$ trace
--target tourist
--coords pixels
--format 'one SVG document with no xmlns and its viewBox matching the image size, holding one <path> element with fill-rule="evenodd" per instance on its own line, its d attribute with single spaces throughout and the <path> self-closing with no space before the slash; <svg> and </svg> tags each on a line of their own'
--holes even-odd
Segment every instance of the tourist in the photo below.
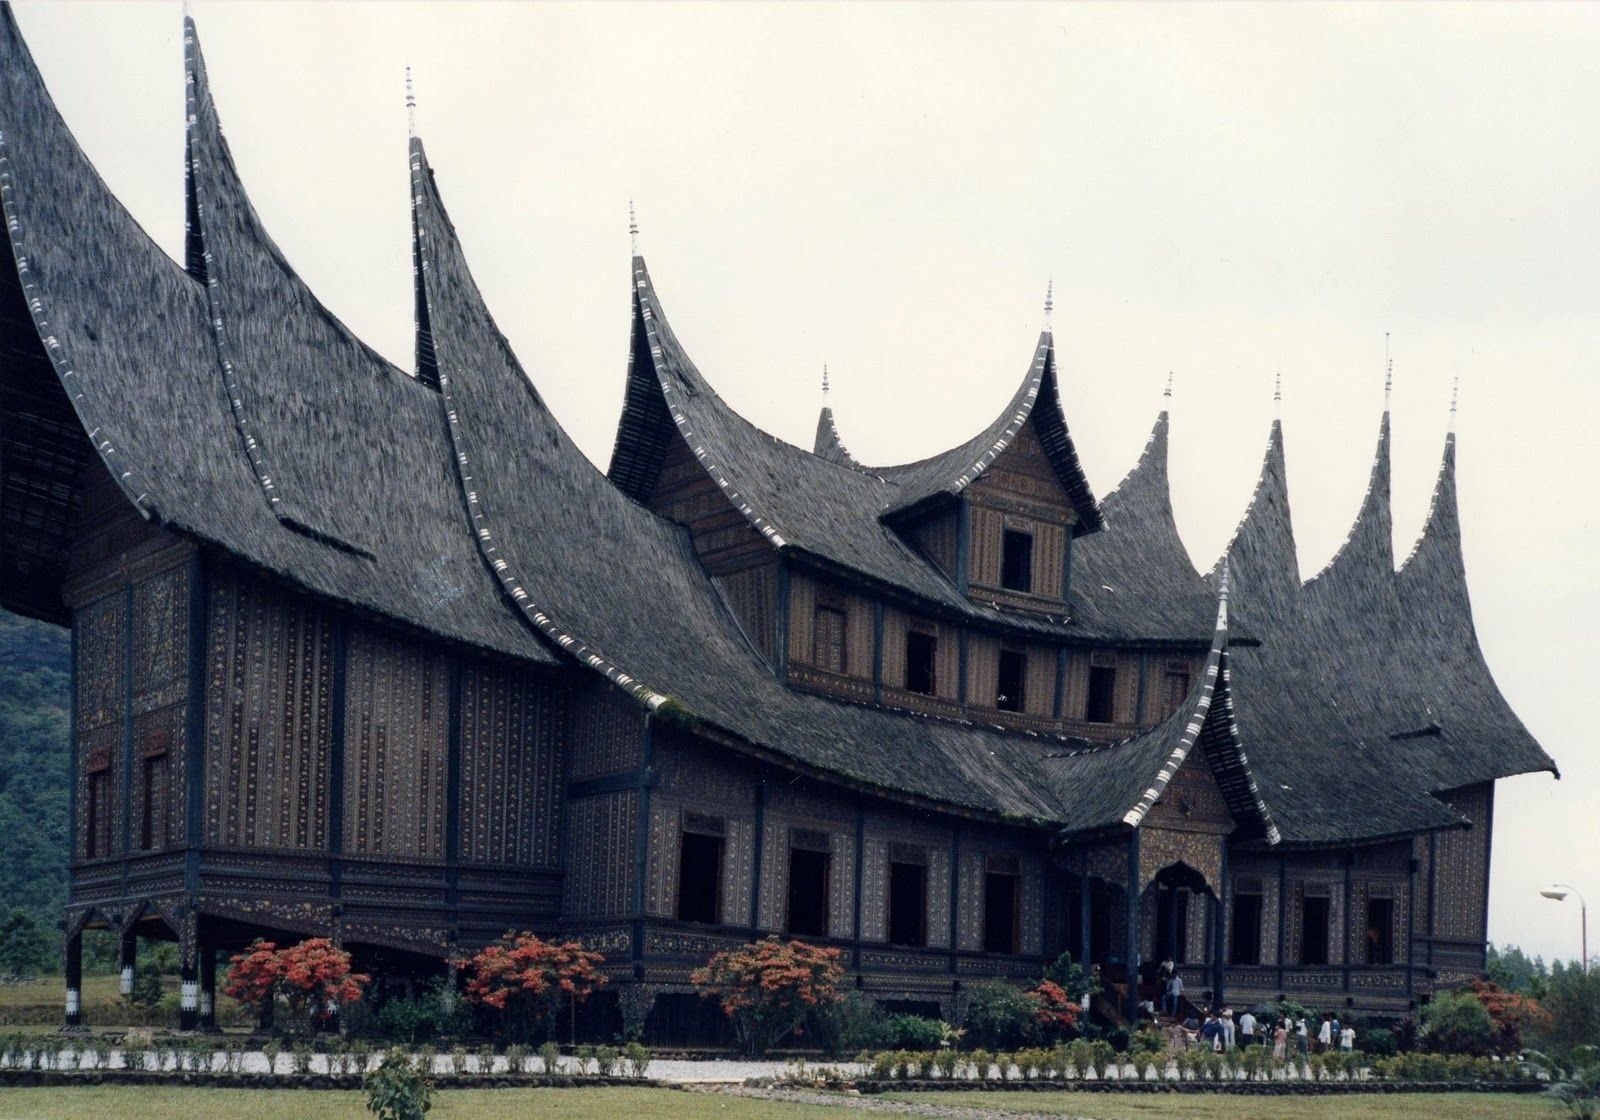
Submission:
<svg viewBox="0 0 1600 1120">
<path fill-rule="evenodd" d="M 1282 1061 L 1286 1058 L 1289 1024 L 1287 1018 L 1280 1020 L 1274 1032 L 1273 1053 L 1274 1059 Z"/>
<path fill-rule="evenodd" d="M 1184 988 L 1183 980 L 1181 975 L 1173 974 L 1167 982 L 1165 1000 L 1167 1013 L 1173 1017 L 1177 1017 L 1181 1005 Z"/>
<path fill-rule="evenodd" d="M 1355 1038 L 1355 1030 L 1351 1025 L 1345 1024 L 1342 1028 L 1339 1035 L 1339 1049 L 1346 1052 L 1353 1051 Z"/>
<path fill-rule="evenodd" d="M 1337 1046 L 1341 1036 L 1342 1025 L 1336 1014 L 1330 1013 L 1331 1021 L 1331 1046 Z"/>
<path fill-rule="evenodd" d="M 1246 1009 L 1238 1020 L 1238 1029 L 1242 1046 L 1247 1048 L 1253 1044 L 1255 1040 L 1256 1019 L 1250 1010 Z"/>
<path fill-rule="evenodd" d="M 1318 1053 L 1326 1053 L 1331 1047 L 1334 1036 L 1334 1031 L 1330 1014 L 1324 1012 L 1317 1036 Z"/>
<path fill-rule="evenodd" d="M 1295 1022 L 1295 1030 L 1296 1046 L 1299 1054 L 1303 1057 L 1309 1053 L 1309 1037 L 1306 1020 L 1302 1015 Z"/>
<path fill-rule="evenodd" d="M 1222 1044 L 1224 1049 L 1232 1049 L 1235 1045 L 1235 1031 L 1236 1027 L 1232 1009 L 1224 1006 L 1219 1017 Z"/>
</svg>

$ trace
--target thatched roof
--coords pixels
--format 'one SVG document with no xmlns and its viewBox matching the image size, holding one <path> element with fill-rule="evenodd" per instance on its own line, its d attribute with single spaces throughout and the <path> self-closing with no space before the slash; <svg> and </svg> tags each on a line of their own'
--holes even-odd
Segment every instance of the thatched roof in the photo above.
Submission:
<svg viewBox="0 0 1600 1120">
<path fill-rule="evenodd" d="M 681 439 L 732 504 L 774 549 L 857 575 L 918 600 L 935 611 L 1066 636 L 1089 636 L 1080 627 L 986 607 L 969 600 L 946 575 L 915 550 L 895 527 L 955 498 L 1007 448 L 1030 417 L 1078 513 L 1077 534 L 1097 530 L 1104 522 L 1079 464 L 1057 399 L 1053 345 L 1049 331 L 1042 333 L 1028 372 L 1005 411 L 984 432 L 960 447 L 914 464 L 885 468 L 864 467 L 844 453 L 814 454 L 758 429 L 723 401 L 695 365 L 669 323 L 643 257 L 635 256 L 634 328 L 624 405 L 608 475 L 617 488 L 640 502 L 649 500 L 671 440 Z M 1203 627 L 1186 637 L 1199 645 L 1205 632 Z M 819 447 L 827 442 L 819 426 Z"/>
<path fill-rule="evenodd" d="M 1171 504 L 1168 470 L 1168 413 L 1161 410 L 1138 462 L 1121 482 L 1101 501 L 1106 528 L 1075 543 L 1071 584 L 1071 613 L 1077 627 L 1087 632 L 1134 640 L 1189 640 L 1206 632 L 1215 608 L 1215 595 L 1194 567 L 1176 527 Z"/>
<path fill-rule="evenodd" d="M 311 297 L 256 226 L 216 126 L 197 48 L 192 59 L 198 95 L 206 109 L 190 132 L 189 149 L 211 207 L 204 240 L 227 284 L 215 290 L 245 418 L 276 471 L 289 516 L 276 515 L 247 456 L 221 370 L 207 289 L 153 244 L 89 165 L 46 92 L 9 9 L 0 9 L 0 120 L 8 241 L 36 327 L 58 375 L 52 391 L 66 396 L 104 464 L 141 512 L 307 590 L 473 646 L 554 664 L 550 652 L 531 648 L 480 567 L 449 476 L 448 450 L 436 396 L 359 344 Z M 374 436 L 352 441 L 343 434 L 364 425 Z"/>
<path fill-rule="evenodd" d="M 1230 547 L 1233 608 L 1259 647 L 1229 649 L 1227 624 L 1177 538 L 1167 487 L 1165 412 L 1136 466 L 1100 508 L 1088 489 L 1060 411 L 1052 336 L 1043 331 L 1028 372 L 1007 410 L 968 444 L 916 464 L 873 470 L 851 460 L 824 410 L 815 455 L 764 434 L 725 405 L 700 375 L 668 324 L 642 257 L 633 259 L 633 334 L 626 400 L 609 479 L 592 468 L 552 416 L 483 305 L 418 139 L 411 144 L 418 375 L 385 363 L 316 300 L 260 225 L 227 151 L 192 23 L 185 20 L 189 82 L 187 271 L 154 247 L 97 176 L 51 104 L 8 9 L 0 6 L 0 193 L 17 283 L 0 285 L 6 387 L 2 450 L 15 461 L 20 415 L 53 422 L 70 473 L 91 447 L 136 507 L 147 516 L 313 594 L 530 665 L 597 673 L 663 718 L 760 757 L 870 791 L 969 812 L 1081 830 L 1135 826 L 1197 744 L 1239 817 L 1290 843 L 1330 843 L 1453 826 L 1458 819 L 1429 793 L 1551 765 L 1499 695 L 1475 641 L 1462 567 L 1451 439 L 1426 532 L 1398 577 L 1389 548 L 1387 417 L 1364 509 L 1334 563 L 1302 590 L 1297 577 L 1277 424 L 1253 503 Z M 749 644 L 696 558 L 685 531 L 642 506 L 672 439 L 682 439 L 756 530 L 795 559 L 854 571 L 874 586 L 991 627 L 1147 643 L 1212 641 L 1204 679 L 1173 717 L 1125 743 L 1104 747 L 842 702 L 784 688 Z M 901 538 L 894 524 L 954 499 L 1000 455 L 1026 423 L 1034 424 L 1079 515 L 1080 543 L 1071 622 L 1025 618 L 972 603 Z M 63 497 L 18 498 L 17 478 L 41 493 L 62 490 L 43 467 L 6 475 L 3 571 L 42 572 L 61 547 Z M 29 535 L 15 528 L 21 510 L 45 526 Z"/>
</svg>

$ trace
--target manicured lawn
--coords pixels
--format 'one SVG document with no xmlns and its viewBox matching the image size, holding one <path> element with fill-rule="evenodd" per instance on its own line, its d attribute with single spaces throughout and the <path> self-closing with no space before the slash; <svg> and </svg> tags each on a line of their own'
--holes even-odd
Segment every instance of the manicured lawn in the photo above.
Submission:
<svg viewBox="0 0 1600 1120">
<path fill-rule="evenodd" d="M 128 1087 L 107 1086 L 0 1090 L 0 1120 L 313 1120 L 373 1120 L 364 1105 L 364 1094 L 353 1091 L 279 1091 Z M 782 1120 L 789 1116 L 805 1120 L 848 1120 L 860 1113 L 663 1089 L 618 1088 L 600 1089 L 455 1090 L 436 1094 L 428 1120 L 505 1120 L 517 1117 L 537 1117 L 541 1120 L 695 1120 Z"/>
<path fill-rule="evenodd" d="M 884 1094 L 890 1099 L 936 1105 L 975 1107 L 1000 1113 L 1029 1113 L 1067 1116 L 1089 1120 L 1400 1120 L 1562 1120 L 1563 1109 L 1537 1095 L 1481 1093 L 1439 1094 L 1354 1094 L 1343 1096 L 1274 1097 L 1215 1094 L 1101 1094 L 1065 1092 L 956 1092 Z"/>
</svg>

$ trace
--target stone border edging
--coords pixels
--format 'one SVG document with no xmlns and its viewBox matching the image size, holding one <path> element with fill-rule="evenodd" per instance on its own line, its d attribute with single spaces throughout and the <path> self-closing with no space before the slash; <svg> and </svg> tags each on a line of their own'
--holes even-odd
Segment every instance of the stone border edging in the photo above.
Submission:
<svg viewBox="0 0 1600 1120">
<path fill-rule="evenodd" d="M 1523 1094 L 1543 1091 L 1551 1083 L 1534 1080 L 1445 1082 L 1361 1080 L 1341 1081 L 1286 1080 L 1282 1081 L 1149 1081 L 1129 1079 L 1125 1081 L 1068 1079 L 1026 1080 L 868 1080 L 829 1082 L 828 1088 L 857 1089 L 863 1096 L 899 1092 L 1014 1092 L 1159 1093 L 1211 1093 L 1251 1096 L 1273 1096 L 1438 1093 L 1500 1093 Z M 785 1087 L 780 1080 L 774 1087 Z"/>
<path fill-rule="evenodd" d="M 249 1089 L 314 1090 L 360 1090 L 363 1086 L 362 1074 L 229 1073 L 186 1070 L 21 1070 L 0 1068 L 0 1087 L 55 1087 L 71 1085 L 127 1085 Z M 653 1078 L 498 1073 L 489 1075 L 432 1074 L 430 1081 L 436 1090 L 455 1089 L 567 1088 L 630 1087 L 665 1088 L 675 1087 Z"/>
</svg>

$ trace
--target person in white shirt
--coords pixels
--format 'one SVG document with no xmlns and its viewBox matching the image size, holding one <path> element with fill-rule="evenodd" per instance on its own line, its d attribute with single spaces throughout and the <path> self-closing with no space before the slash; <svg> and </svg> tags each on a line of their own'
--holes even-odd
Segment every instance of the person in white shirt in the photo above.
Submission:
<svg viewBox="0 0 1600 1120">
<path fill-rule="evenodd" d="M 1325 1052 L 1330 1049 L 1332 1042 L 1332 1027 L 1330 1017 L 1325 1014 L 1319 1027 L 1317 1038 L 1319 1052 Z"/>
<path fill-rule="evenodd" d="M 1350 1051 L 1354 1050 L 1355 1030 L 1347 1024 L 1342 1029 L 1340 1033 L 1339 1044 L 1339 1048 L 1344 1051 Z"/>
<path fill-rule="evenodd" d="M 1224 1007 L 1220 1014 L 1222 1047 L 1226 1049 L 1232 1049 L 1235 1045 L 1235 1035 L 1236 1025 L 1231 1008 Z"/>
<path fill-rule="evenodd" d="M 1245 1047 L 1249 1047 L 1254 1041 L 1257 1020 L 1248 1009 L 1239 1017 L 1237 1023 L 1241 1044 Z"/>
</svg>

